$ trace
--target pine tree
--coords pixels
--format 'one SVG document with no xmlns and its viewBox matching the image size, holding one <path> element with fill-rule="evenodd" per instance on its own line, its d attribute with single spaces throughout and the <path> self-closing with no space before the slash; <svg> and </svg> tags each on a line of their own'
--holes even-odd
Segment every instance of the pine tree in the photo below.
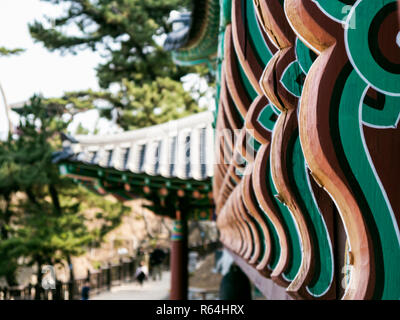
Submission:
<svg viewBox="0 0 400 320">
<path fill-rule="evenodd" d="M 206 66 L 188 67 L 177 66 L 172 60 L 171 54 L 162 48 L 160 39 L 172 30 L 168 22 L 169 15 L 172 10 L 190 9 L 191 1 L 187 0 L 58 0 L 43 0 L 57 5 L 61 3 L 69 7 L 61 17 L 49 17 L 45 23 L 36 21 L 29 26 L 32 37 L 51 51 L 55 51 L 75 53 L 88 48 L 102 54 L 105 62 L 98 66 L 97 71 L 100 87 L 107 91 L 95 92 L 89 91 L 69 93 L 62 98 L 51 102 L 72 106 L 77 109 L 92 108 L 95 102 L 106 101 L 107 108 L 102 108 L 102 114 L 111 120 L 111 109 L 118 109 L 116 122 L 126 129 L 137 128 L 159 123 L 201 111 L 196 100 L 182 88 L 181 77 L 194 72 L 204 75 L 208 74 Z M 118 93 L 112 94 L 107 90 L 113 83 L 118 89 Z M 165 91 L 175 90 L 174 95 Z"/>
<path fill-rule="evenodd" d="M 45 264 L 55 265 L 60 262 L 70 260 L 71 256 L 76 256 L 84 253 L 88 245 L 101 244 L 106 234 L 120 224 L 123 215 L 128 213 L 128 208 L 119 202 L 111 203 L 99 196 L 94 195 L 76 186 L 70 179 L 60 176 L 57 165 L 52 163 L 52 157 L 54 150 L 60 149 L 59 133 L 66 129 L 68 122 L 64 119 L 62 110 L 43 106 L 41 97 L 34 97 L 29 104 L 19 110 L 21 120 L 17 135 L 0 144 L 0 191 L 4 204 L 0 214 L 0 274 L 5 276 L 10 285 L 16 285 L 15 273 L 21 260 L 28 266 L 36 265 L 38 273 L 39 285 L 41 277 L 41 267 Z M 89 207 L 98 208 L 99 212 L 95 218 L 89 218 L 84 212 Z M 89 224 L 95 219 L 97 227 L 93 229 Z"/>
<path fill-rule="evenodd" d="M 161 36 L 169 32 L 171 28 L 167 22 L 171 10 L 179 10 L 189 6 L 190 0 L 101 0 L 97 1 L 89 0 L 41 0 L 57 5 L 61 3 L 69 7 L 61 17 L 48 17 L 46 23 L 36 21 L 29 25 L 30 32 L 33 38 L 42 43 L 50 50 L 75 53 L 79 50 L 90 48 L 95 51 L 101 51 L 106 61 L 97 68 L 101 88 L 107 88 L 111 83 L 119 82 L 123 79 L 128 79 L 137 84 L 154 81 L 157 77 L 167 77 L 179 81 L 187 72 L 188 68 L 176 66 L 171 59 L 170 53 L 165 51 L 157 42 L 157 36 Z M 76 30 L 76 32 L 67 32 L 68 28 Z"/>
<path fill-rule="evenodd" d="M 9 56 L 19 54 L 25 51 L 24 49 L 19 48 L 13 49 L 9 49 L 4 47 L 0 47 L 0 56 Z"/>
</svg>

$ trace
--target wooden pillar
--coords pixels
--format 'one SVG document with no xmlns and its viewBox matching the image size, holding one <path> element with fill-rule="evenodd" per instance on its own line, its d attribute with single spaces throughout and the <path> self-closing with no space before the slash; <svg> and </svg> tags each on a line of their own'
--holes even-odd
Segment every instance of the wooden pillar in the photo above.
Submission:
<svg viewBox="0 0 400 320">
<path fill-rule="evenodd" d="M 176 220 L 174 220 L 171 241 L 170 267 L 171 273 L 171 289 L 170 300 L 186 300 L 188 295 L 188 249 L 187 220 L 185 214 L 181 214 L 178 210 Z"/>
</svg>

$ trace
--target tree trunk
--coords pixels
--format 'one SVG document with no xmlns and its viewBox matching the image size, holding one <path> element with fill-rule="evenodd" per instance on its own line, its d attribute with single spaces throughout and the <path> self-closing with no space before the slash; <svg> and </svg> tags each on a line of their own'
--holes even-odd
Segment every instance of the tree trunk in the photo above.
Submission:
<svg viewBox="0 0 400 320">
<path fill-rule="evenodd" d="M 48 188 L 51 197 L 55 212 L 59 215 L 61 214 L 61 207 L 59 199 L 57 190 L 54 184 L 49 184 Z"/>
<path fill-rule="evenodd" d="M 41 300 L 42 286 L 42 262 L 41 258 L 36 258 L 37 270 L 37 281 L 35 291 L 35 295 L 34 299 L 37 300 Z"/>
<path fill-rule="evenodd" d="M 75 280 L 73 268 L 72 260 L 70 255 L 67 255 L 67 260 L 69 271 L 69 285 L 68 289 L 69 293 L 69 300 L 74 300 Z"/>
</svg>

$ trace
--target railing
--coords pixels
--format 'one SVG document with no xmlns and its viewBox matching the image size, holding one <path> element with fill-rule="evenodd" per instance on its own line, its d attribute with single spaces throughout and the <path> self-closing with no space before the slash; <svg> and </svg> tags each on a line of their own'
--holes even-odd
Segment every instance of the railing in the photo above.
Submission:
<svg viewBox="0 0 400 320">
<path fill-rule="evenodd" d="M 30 284 L 25 287 L 8 287 L 0 288 L 0 300 L 77 300 L 81 299 L 82 288 L 88 279 L 90 283 L 90 295 L 93 296 L 105 291 L 109 291 L 114 286 L 118 286 L 124 283 L 129 283 L 135 281 L 135 274 L 140 258 L 131 258 L 122 260 L 117 264 L 111 264 L 93 272 L 88 272 L 87 278 L 77 279 L 67 282 L 56 281 L 55 289 L 44 289 L 41 284 L 34 285 Z M 188 250 L 198 252 L 201 257 L 215 250 L 221 244 L 212 242 L 205 245 L 192 246 Z M 163 265 L 168 268 L 169 264 L 169 252 L 164 260 Z"/>
<path fill-rule="evenodd" d="M 30 284 L 25 287 L 12 287 L 0 288 L 0 300 L 75 300 L 81 298 L 82 289 L 86 281 L 89 281 L 90 285 L 90 295 L 96 295 L 102 292 L 110 290 L 113 286 L 117 286 L 126 283 L 133 282 L 138 260 L 134 259 L 127 260 L 121 260 L 119 264 L 110 264 L 107 266 L 93 272 L 88 272 L 87 278 L 77 279 L 73 281 L 65 282 L 56 281 L 55 289 L 44 289 L 40 284 L 34 285 Z"/>
<path fill-rule="evenodd" d="M 204 256 L 216 250 L 221 248 L 222 246 L 220 242 L 211 242 L 203 245 L 199 244 L 194 246 L 192 246 L 188 249 L 191 251 L 194 251 L 198 253 L 200 257 L 201 256 Z"/>
<path fill-rule="evenodd" d="M 189 297 L 189 300 L 218 300 L 219 298 L 219 289 L 208 289 L 192 287 L 189 287 L 188 293 Z"/>
</svg>

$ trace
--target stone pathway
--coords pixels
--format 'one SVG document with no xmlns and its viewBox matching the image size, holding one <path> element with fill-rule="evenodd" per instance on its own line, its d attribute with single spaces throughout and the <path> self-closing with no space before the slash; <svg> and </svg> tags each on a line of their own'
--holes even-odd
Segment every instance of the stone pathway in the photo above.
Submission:
<svg viewBox="0 0 400 320">
<path fill-rule="evenodd" d="M 150 279 L 144 282 L 143 286 L 140 286 L 137 282 L 133 283 L 126 284 L 112 288 L 111 291 L 104 292 L 91 298 L 90 300 L 165 300 L 169 299 L 170 281 L 170 271 L 164 271 L 162 277 L 162 281 L 158 280 L 154 281 Z"/>
</svg>

